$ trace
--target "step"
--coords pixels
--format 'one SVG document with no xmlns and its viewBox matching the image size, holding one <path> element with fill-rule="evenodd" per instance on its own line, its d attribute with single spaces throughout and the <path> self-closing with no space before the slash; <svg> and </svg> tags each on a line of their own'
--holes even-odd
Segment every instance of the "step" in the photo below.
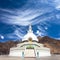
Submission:
<svg viewBox="0 0 60 60">
<path fill-rule="evenodd" d="M 25 52 L 25 57 L 35 57 L 35 54 L 34 49 L 26 49 Z"/>
</svg>

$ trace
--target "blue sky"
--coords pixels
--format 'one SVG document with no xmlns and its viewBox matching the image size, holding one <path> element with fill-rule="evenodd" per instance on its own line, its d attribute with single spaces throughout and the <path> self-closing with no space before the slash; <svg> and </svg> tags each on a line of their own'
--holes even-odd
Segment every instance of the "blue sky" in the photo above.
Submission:
<svg viewBox="0 0 60 60">
<path fill-rule="evenodd" d="M 60 0 L 0 0 L 0 41 L 15 40 L 19 40 L 23 38 L 23 37 L 27 32 L 29 24 L 32 24 L 32 26 L 34 33 L 38 36 L 48 36 L 52 38 L 59 39 L 60 41 Z"/>
</svg>

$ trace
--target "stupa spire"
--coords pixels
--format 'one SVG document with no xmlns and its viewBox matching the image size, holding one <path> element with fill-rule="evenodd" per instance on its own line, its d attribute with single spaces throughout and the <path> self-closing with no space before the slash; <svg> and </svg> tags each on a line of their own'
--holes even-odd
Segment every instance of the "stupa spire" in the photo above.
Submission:
<svg viewBox="0 0 60 60">
<path fill-rule="evenodd" d="M 32 29 L 31 23 L 29 26 L 29 32 L 33 32 Z"/>
</svg>

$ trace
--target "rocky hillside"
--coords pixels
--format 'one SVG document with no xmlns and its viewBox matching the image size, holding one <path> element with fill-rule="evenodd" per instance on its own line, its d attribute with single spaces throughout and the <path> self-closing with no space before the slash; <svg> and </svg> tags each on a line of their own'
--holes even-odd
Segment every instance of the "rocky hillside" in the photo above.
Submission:
<svg viewBox="0 0 60 60">
<path fill-rule="evenodd" d="M 54 54 L 60 54 L 60 40 L 56 40 L 47 36 L 43 37 L 38 37 L 39 43 L 43 43 L 45 47 L 47 47 L 51 49 L 51 53 Z"/>
<path fill-rule="evenodd" d="M 9 53 L 9 51 L 11 47 L 16 46 L 18 42 L 16 41 L 17 42 L 12 41 L 8 41 L 4 43 L 0 43 L 0 55 L 10 54 Z"/>
</svg>

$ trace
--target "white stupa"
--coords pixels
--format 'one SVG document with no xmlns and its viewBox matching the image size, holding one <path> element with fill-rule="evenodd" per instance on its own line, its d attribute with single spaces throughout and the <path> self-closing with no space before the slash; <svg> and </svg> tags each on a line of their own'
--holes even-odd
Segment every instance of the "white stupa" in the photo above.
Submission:
<svg viewBox="0 0 60 60">
<path fill-rule="evenodd" d="M 38 41 L 37 37 L 33 32 L 31 25 L 29 25 L 29 29 L 27 34 L 23 37 L 22 41 L 29 40 L 27 39 L 32 38 L 33 41 Z"/>
<path fill-rule="evenodd" d="M 10 48 L 9 56 L 24 57 L 22 58 L 27 57 L 31 57 L 29 58 L 33 57 L 37 57 L 35 58 L 39 57 L 40 59 L 41 56 L 45 56 L 43 57 L 47 56 L 51 56 L 50 49 L 51 48 L 44 47 L 44 45 L 40 43 L 38 43 L 38 41 L 37 36 L 33 33 L 31 25 L 29 27 L 28 33 L 24 36 L 22 40 L 24 42 L 22 42 L 16 45 L 18 46 Z M 31 38 L 33 39 L 28 39 Z M 27 40 L 27 41 L 26 42 L 26 40 Z"/>
</svg>

